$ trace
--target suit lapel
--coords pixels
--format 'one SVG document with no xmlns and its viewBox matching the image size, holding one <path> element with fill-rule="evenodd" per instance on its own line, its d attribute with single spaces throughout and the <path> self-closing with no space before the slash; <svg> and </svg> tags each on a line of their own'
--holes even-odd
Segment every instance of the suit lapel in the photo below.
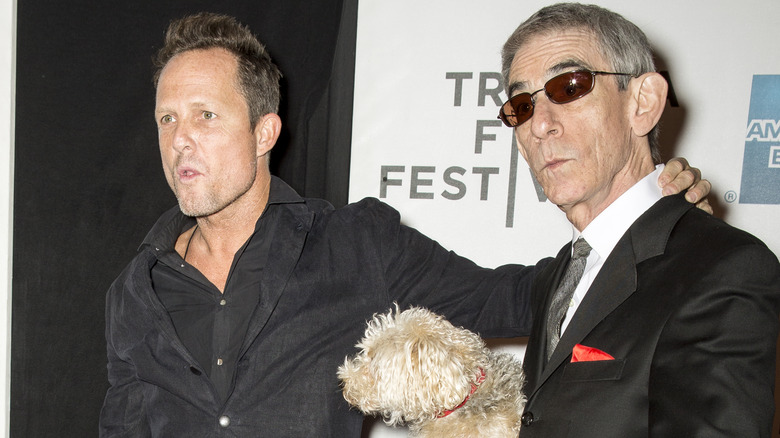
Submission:
<svg viewBox="0 0 780 438">
<path fill-rule="evenodd" d="M 559 344 L 543 372 L 541 379 L 545 381 L 559 365 L 570 356 L 574 346 L 579 343 L 608 315 L 613 311 L 636 290 L 636 266 L 632 241 L 628 232 L 615 247 L 589 289 L 560 340 Z"/>
<path fill-rule="evenodd" d="M 547 317 L 554 290 L 560 282 L 562 277 L 571 258 L 571 242 L 562 248 L 554 260 L 538 276 L 534 285 L 534 294 L 540 295 L 533 300 L 537 302 L 543 300 L 534 310 L 536 316 L 533 323 L 532 333 L 527 346 L 523 366 L 526 376 L 527 388 L 535 388 L 540 379 L 545 366 L 546 348 L 547 342 L 546 327 Z"/>
<path fill-rule="evenodd" d="M 538 325 L 540 319 L 545 320 L 552 294 L 558 282 L 552 283 L 552 278 L 544 285 L 547 296 L 543 312 L 535 321 L 535 337 L 539 338 L 533 358 L 526 354 L 526 360 L 533 360 L 538 379 L 529 386 L 535 393 L 555 371 L 571 354 L 573 347 L 580 342 L 606 317 L 637 290 L 637 265 L 649 258 L 663 254 L 668 238 L 677 222 L 684 213 L 694 207 L 681 195 L 663 197 L 635 221 L 629 229 L 621 238 L 599 272 L 562 336 L 557 348 L 546 365 L 537 366 L 544 363 L 544 347 L 546 340 L 544 321 Z M 561 266 L 557 266 L 555 278 L 559 278 L 566 265 L 570 256 L 562 257 L 567 254 L 562 251 L 555 260 L 561 260 Z"/>
</svg>

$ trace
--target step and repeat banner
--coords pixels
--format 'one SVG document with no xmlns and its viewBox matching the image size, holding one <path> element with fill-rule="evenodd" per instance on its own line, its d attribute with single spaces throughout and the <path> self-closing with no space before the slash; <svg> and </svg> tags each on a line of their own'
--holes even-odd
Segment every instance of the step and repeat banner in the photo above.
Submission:
<svg viewBox="0 0 780 438">
<path fill-rule="evenodd" d="M 545 199 L 513 142 L 512 130 L 503 126 L 496 116 L 505 97 L 500 78 L 500 50 L 507 37 L 529 15 L 552 1 L 528 0 L 420 0 L 364 1 L 359 4 L 350 190 L 350 202 L 373 196 L 399 209 L 405 222 L 480 265 L 492 267 L 507 263 L 533 264 L 540 258 L 553 255 L 571 238 L 570 226 L 562 213 Z M 623 15 L 644 30 L 656 51 L 658 67 L 671 79 L 670 98 L 661 123 L 662 151 L 666 157 L 684 156 L 714 184 L 711 199 L 720 218 L 761 238 L 776 254 L 780 253 L 780 54 L 777 49 L 779 0 L 691 0 L 656 0 L 650 8 L 646 1 L 603 0 L 593 2 Z M 373 438 L 406 436 L 406 432 L 376 424 L 368 434 Z M 495 346 L 522 354 L 522 342 L 504 342 Z"/>
</svg>

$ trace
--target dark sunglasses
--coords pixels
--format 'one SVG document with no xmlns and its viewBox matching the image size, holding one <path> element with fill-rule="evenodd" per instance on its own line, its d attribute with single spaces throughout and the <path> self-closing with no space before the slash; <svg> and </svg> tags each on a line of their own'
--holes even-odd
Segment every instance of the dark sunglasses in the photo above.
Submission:
<svg viewBox="0 0 780 438">
<path fill-rule="evenodd" d="M 551 102 L 558 104 L 565 104 L 581 98 L 591 92 L 594 86 L 596 75 L 612 75 L 633 76 L 633 74 L 583 70 L 578 70 L 557 75 L 546 82 L 543 88 L 531 93 L 526 92 L 514 96 L 507 100 L 501 107 L 498 118 L 508 127 L 518 126 L 530 119 L 533 115 L 537 92 L 544 91 Z"/>
</svg>

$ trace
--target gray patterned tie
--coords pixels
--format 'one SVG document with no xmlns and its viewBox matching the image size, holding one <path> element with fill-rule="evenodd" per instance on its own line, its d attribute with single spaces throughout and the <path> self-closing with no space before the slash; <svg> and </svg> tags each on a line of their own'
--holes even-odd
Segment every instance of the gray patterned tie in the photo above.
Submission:
<svg viewBox="0 0 780 438">
<path fill-rule="evenodd" d="M 565 316 L 575 290 L 583 274 L 587 259 L 591 249 L 590 245 L 581 237 L 575 240 L 573 254 L 563 278 L 555 292 L 551 304 L 547 324 L 547 359 L 549 359 L 557 346 L 560 339 L 560 332 L 562 323 Z"/>
</svg>

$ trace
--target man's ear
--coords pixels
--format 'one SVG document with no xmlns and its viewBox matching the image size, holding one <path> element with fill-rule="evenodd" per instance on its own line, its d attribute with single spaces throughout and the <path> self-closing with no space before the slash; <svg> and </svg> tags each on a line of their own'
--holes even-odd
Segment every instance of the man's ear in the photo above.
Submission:
<svg viewBox="0 0 780 438">
<path fill-rule="evenodd" d="M 257 157 L 262 157 L 269 153 L 275 145 L 280 134 L 282 125 L 280 117 L 276 114 L 272 113 L 268 113 L 259 119 L 254 129 L 254 134 L 257 151 Z"/>
<path fill-rule="evenodd" d="M 631 91 L 635 101 L 635 106 L 631 116 L 631 125 L 635 134 L 639 136 L 646 136 L 659 121 L 665 107 L 668 88 L 668 84 L 662 75 L 658 73 L 651 72 L 634 79 L 630 83 Z"/>
</svg>

